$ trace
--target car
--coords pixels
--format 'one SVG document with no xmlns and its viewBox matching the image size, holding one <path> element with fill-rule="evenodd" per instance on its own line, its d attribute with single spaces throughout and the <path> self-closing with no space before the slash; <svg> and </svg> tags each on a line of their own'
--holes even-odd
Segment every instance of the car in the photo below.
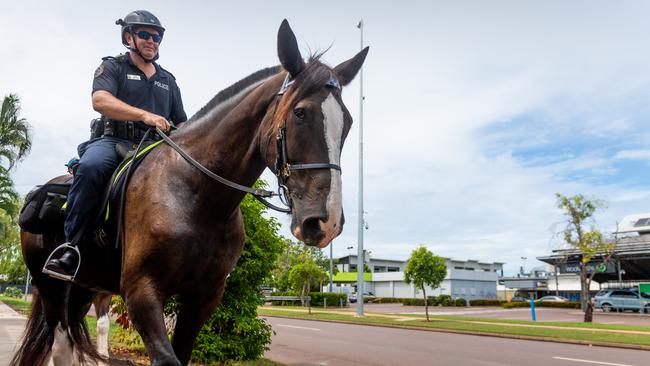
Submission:
<svg viewBox="0 0 650 366">
<path fill-rule="evenodd" d="M 646 293 L 640 294 L 635 290 L 629 289 L 606 289 L 597 293 L 594 298 L 594 304 L 595 308 L 600 309 L 604 312 L 609 312 L 613 310 L 619 310 L 623 311 L 628 310 L 650 312 L 650 298 Z"/>
<path fill-rule="evenodd" d="M 356 303 L 357 299 L 357 293 L 351 293 L 348 297 L 348 301 L 351 303 Z M 370 298 L 374 299 L 374 294 L 372 293 L 364 293 L 363 295 L 364 299 Z"/>
<path fill-rule="evenodd" d="M 528 302 L 529 300 L 529 299 L 519 296 L 515 296 L 509 301 L 514 302 Z"/>
<path fill-rule="evenodd" d="M 545 296 L 541 298 L 536 301 L 543 302 L 566 302 L 570 301 L 566 298 L 559 296 Z"/>
</svg>

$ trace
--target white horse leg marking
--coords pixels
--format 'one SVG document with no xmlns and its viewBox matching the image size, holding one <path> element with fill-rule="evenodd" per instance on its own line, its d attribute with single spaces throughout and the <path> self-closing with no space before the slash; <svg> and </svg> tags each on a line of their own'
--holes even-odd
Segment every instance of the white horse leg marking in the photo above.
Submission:
<svg viewBox="0 0 650 366">
<path fill-rule="evenodd" d="M 67 366 L 72 365 L 73 357 L 73 346 L 71 340 L 69 339 L 68 332 L 62 328 L 60 323 L 56 328 L 54 333 L 54 342 L 52 348 L 52 362 L 54 366 Z"/>
<path fill-rule="evenodd" d="M 340 165 L 340 156 L 344 119 L 343 111 L 340 105 L 334 96 L 331 93 L 323 102 L 321 106 L 323 115 L 324 131 L 328 152 L 329 163 Z M 342 193 L 341 172 L 331 168 L 330 173 L 331 177 L 330 188 L 326 203 L 326 208 L 328 212 L 328 222 L 321 224 L 321 229 L 327 234 L 321 243 L 329 243 L 340 230 L 339 225 L 340 225 L 342 210 Z"/>
<path fill-rule="evenodd" d="M 108 337 L 109 333 L 110 322 L 108 314 L 102 314 L 97 320 L 97 345 L 98 353 L 102 356 L 108 358 L 109 356 L 108 345 L 109 341 Z M 100 363 L 100 365 L 105 363 Z"/>
</svg>

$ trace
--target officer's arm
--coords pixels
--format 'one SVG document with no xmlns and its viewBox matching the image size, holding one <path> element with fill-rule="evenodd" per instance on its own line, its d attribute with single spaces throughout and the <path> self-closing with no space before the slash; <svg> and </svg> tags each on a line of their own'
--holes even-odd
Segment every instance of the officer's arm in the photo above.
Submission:
<svg viewBox="0 0 650 366">
<path fill-rule="evenodd" d="M 166 132 L 169 128 L 167 120 L 163 117 L 136 107 L 134 107 L 120 100 L 107 91 L 102 90 L 98 90 L 92 93 L 92 101 L 93 109 L 103 115 L 111 119 L 121 121 L 141 121 L 148 125 L 157 127 Z"/>
</svg>

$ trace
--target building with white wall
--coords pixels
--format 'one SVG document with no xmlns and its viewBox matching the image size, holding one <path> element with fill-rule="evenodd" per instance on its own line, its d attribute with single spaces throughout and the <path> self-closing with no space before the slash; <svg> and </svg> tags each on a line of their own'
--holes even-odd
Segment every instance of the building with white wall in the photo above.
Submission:
<svg viewBox="0 0 650 366">
<path fill-rule="evenodd" d="M 482 262 L 475 260 L 457 260 L 446 257 L 447 274 L 440 287 L 436 289 L 425 287 L 426 295 L 437 296 L 446 293 L 454 298 L 481 299 L 497 298 L 497 280 L 503 269 L 503 262 Z M 403 261 L 371 258 L 366 262 L 372 272 L 366 274 L 365 292 L 378 297 L 411 298 L 422 298 L 421 290 L 404 282 L 404 273 L 407 262 Z M 334 292 L 356 292 L 356 273 L 344 273 L 343 270 L 347 270 L 353 267 L 356 271 L 356 256 L 347 256 L 338 259 L 339 274 L 334 277 L 335 287 Z"/>
</svg>

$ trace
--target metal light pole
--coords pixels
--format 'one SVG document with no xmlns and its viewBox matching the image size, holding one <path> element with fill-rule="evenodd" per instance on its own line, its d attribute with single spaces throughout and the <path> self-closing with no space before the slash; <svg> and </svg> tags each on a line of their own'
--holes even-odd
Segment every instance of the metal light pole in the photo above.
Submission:
<svg viewBox="0 0 650 366">
<path fill-rule="evenodd" d="M 357 289 L 357 299 L 356 316 L 364 316 L 364 302 L 363 298 L 364 286 L 363 272 L 364 268 L 364 260 L 363 239 L 364 221 L 363 198 L 363 98 L 363 67 L 359 71 L 360 83 L 360 94 L 359 117 L 359 182 L 358 205 L 358 247 L 357 270 L 358 274 Z M 363 50 L 363 18 L 358 22 L 357 26 L 360 30 L 360 50 Z"/>
<path fill-rule="evenodd" d="M 333 282 L 332 278 L 333 274 L 333 240 L 330 244 L 329 273 L 329 291 L 330 293 L 333 292 Z"/>
<path fill-rule="evenodd" d="M 28 290 L 30 278 L 30 273 L 28 269 L 27 272 L 25 285 L 24 298 L 25 301 L 27 301 L 28 297 Z"/>
</svg>

